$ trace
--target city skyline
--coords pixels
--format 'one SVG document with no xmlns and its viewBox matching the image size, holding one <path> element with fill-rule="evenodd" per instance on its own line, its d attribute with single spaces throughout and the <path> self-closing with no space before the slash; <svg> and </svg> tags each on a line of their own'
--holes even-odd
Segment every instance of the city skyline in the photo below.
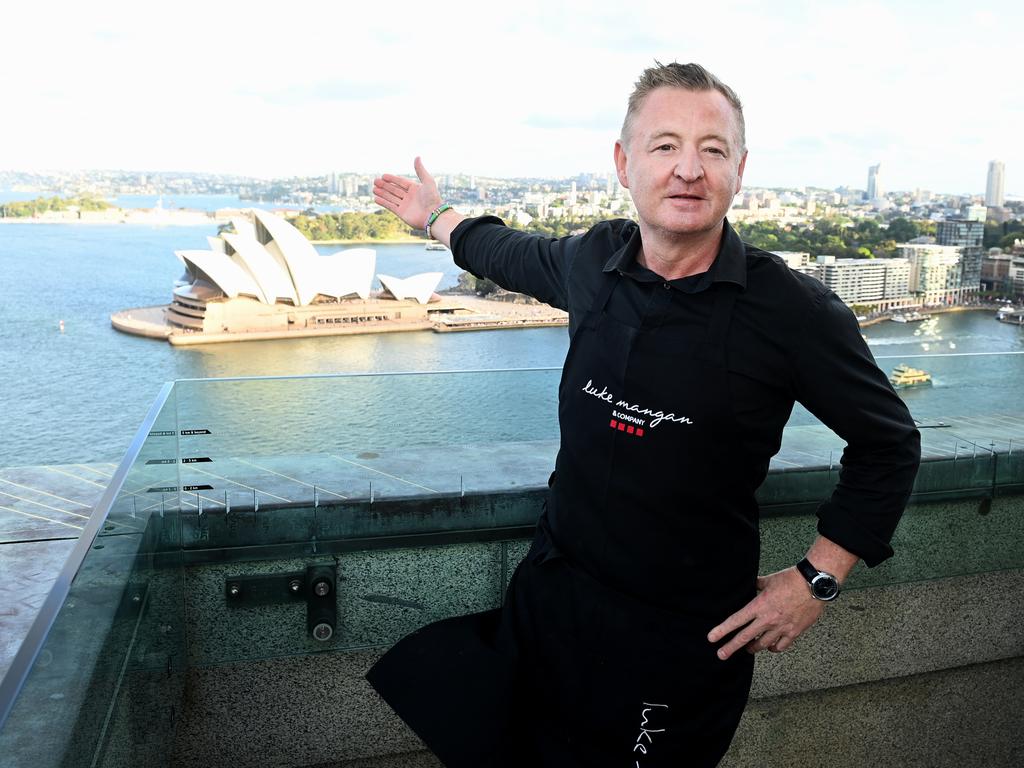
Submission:
<svg viewBox="0 0 1024 768">
<path fill-rule="evenodd" d="M 419 153 L 431 171 L 472 170 L 481 177 L 564 177 L 612 168 L 611 151 L 634 78 L 655 59 L 701 62 L 733 86 L 744 100 L 750 153 L 745 184 L 762 187 L 861 187 L 868 165 L 883 164 L 886 189 L 924 189 L 953 194 L 984 194 L 987 162 L 998 157 L 1008 169 L 1006 196 L 1024 193 L 1014 169 L 1024 168 L 1024 149 L 1017 137 L 1024 111 L 1014 98 L 1020 90 L 1012 48 L 994 43 L 1024 15 L 1012 2 L 980 3 L 965 11 L 960 4 L 908 2 L 896 9 L 877 4 L 781 2 L 766 10 L 742 0 L 694 10 L 641 2 L 627 15 L 614 3 L 567 3 L 555 8 L 530 0 L 507 7 L 501 35 L 463 0 L 435 9 L 397 1 L 384 8 L 318 6 L 312 12 L 288 16 L 277 4 L 198 3 L 187 0 L 160 14 L 130 3 L 108 0 L 92 4 L 18 5 L 4 12 L 9 39 L 0 53 L 0 66 L 23 74 L 5 81 L 6 140 L 0 143 L 0 170 L 108 168 L 186 170 L 270 177 L 321 175 L 333 169 L 411 173 L 412 158 Z M 944 108 L 939 92 L 970 93 L 971 110 Z"/>
</svg>

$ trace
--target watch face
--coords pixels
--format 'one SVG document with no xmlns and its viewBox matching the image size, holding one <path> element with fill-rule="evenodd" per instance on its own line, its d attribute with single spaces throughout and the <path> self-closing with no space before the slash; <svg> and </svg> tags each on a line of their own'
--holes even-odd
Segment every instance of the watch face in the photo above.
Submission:
<svg viewBox="0 0 1024 768">
<path fill-rule="evenodd" d="M 830 600 L 837 596 L 839 591 L 839 586 L 837 580 L 832 576 L 823 574 L 819 574 L 813 581 L 811 585 L 813 594 L 817 598 L 821 600 Z"/>
</svg>

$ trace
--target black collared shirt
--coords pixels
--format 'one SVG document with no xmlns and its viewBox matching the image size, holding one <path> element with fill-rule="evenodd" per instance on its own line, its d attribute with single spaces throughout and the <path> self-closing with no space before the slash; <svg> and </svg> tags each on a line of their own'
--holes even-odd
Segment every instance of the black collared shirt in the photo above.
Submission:
<svg viewBox="0 0 1024 768">
<path fill-rule="evenodd" d="M 672 321 L 674 344 L 691 332 L 694 343 L 700 342 L 709 319 L 715 291 L 730 283 L 738 288 L 726 355 L 733 406 L 746 456 L 737 458 L 736 470 L 757 488 L 767 474 L 770 459 L 781 447 L 783 429 L 797 400 L 846 442 L 838 484 L 831 498 L 818 508 L 820 533 L 874 566 L 893 554 L 889 542 L 908 499 L 920 458 L 919 434 L 906 407 L 874 361 L 851 311 L 817 280 L 789 269 L 780 258 L 743 243 L 726 221 L 720 250 L 707 272 L 667 281 L 636 262 L 641 240 L 637 223 L 626 220 L 603 221 L 581 236 L 553 239 L 510 230 L 496 216 L 464 220 L 452 233 L 451 242 L 455 263 L 476 275 L 569 312 L 571 334 L 593 301 L 607 271 L 617 270 L 622 275 L 605 309 L 619 322 L 656 331 L 661 324 Z"/>
</svg>

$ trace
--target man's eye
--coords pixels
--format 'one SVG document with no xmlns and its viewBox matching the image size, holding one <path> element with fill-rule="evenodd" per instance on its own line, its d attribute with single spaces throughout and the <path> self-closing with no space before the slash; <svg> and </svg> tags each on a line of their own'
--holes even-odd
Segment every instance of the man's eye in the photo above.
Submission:
<svg viewBox="0 0 1024 768">
<path fill-rule="evenodd" d="M 672 145 L 664 144 L 665 145 L 661 145 L 656 148 L 657 151 L 669 151 L 673 149 Z"/>
<path fill-rule="evenodd" d="M 716 147 L 709 147 L 704 150 L 707 152 L 724 156 L 726 152 Z"/>
</svg>

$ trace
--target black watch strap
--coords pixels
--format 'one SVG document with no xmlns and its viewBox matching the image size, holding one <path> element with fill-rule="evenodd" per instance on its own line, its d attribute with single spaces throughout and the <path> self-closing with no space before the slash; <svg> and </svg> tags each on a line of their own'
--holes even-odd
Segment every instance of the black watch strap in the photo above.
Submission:
<svg viewBox="0 0 1024 768">
<path fill-rule="evenodd" d="M 829 573 L 820 571 L 811 564 L 808 559 L 804 558 L 797 564 L 797 568 L 808 582 L 811 594 L 814 599 L 825 601 L 834 600 L 840 592 L 840 586 L 836 577 Z"/>
<path fill-rule="evenodd" d="M 814 578 L 818 576 L 819 570 L 813 566 L 807 558 L 805 558 L 798 562 L 796 566 L 800 573 L 802 574 L 809 584 L 813 582 Z"/>
</svg>

